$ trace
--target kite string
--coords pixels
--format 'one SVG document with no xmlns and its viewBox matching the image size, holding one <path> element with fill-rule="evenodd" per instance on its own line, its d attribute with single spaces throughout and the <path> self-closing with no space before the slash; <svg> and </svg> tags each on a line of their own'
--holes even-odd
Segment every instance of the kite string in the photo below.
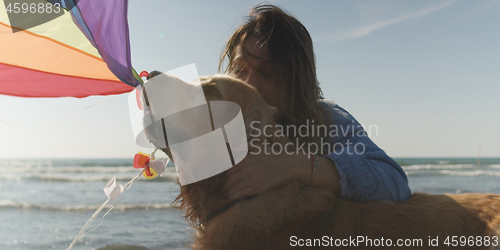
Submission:
<svg viewBox="0 0 500 250">
<path fill-rule="evenodd" d="M 56 125 L 68 118 L 81 112 L 86 109 L 99 105 L 112 99 L 113 98 L 117 97 L 119 95 L 114 95 L 116 96 L 112 96 L 102 101 L 88 106 L 74 112 L 66 116 L 54 123 L 45 127 L 40 128 L 36 129 L 24 128 L 14 124 L 0 120 L 0 122 L 6 124 L 23 130 L 32 131 L 38 131 L 46 129 Z"/>
<path fill-rule="evenodd" d="M 124 196 L 124 193 L 132 186 L 133 182 L 139 179 L 141 174 L 145 171 L 143 170 L 139 175 L 135 177 L 130 181 L 126 184 L 124 186 L 124 190 L 120 196 L 119 200 L 115 203 L 120 203 Z M 112 205 L 110 209 L 105 213 L 101 219 L 100 223 L 95 227 L 84 234 L 79 238 L 83 238 L 84 236 L 98 228 L 98 227 L 102 225 L 103 221 L 107 214 L 111 212 L 114 208 L 114 205 Z"/>
<path fill-rule="evenodd" d="M 110 198 L 108 198 L 96 211 L 85 224 L 78 234 L 74 239 L 70 245 L 66 250 L 70 250 L 76 243 L 78 240 L 88 233 L 89 233 L 94 230 L 102 224 L 104 217 L 114 208 L 114 204 L 104 215 L 101 220 L 101 223 L 94 228 L 88 232 L 84 234 L 85 231 L 91 223 L 104 208 L 106 205 L 110 200 Z M 124 190 L 122 194 L 129 189 L 131 185 L 134 181 L 138 180 L 145 170 L 145 167 L 139 174 L 132 179 L 126 184 L 124 186 Z"/>
<path fill-rule="evenodd" d="M 68 250 L 70 250 L 76 243 L 89 225 L 97 216 L 104 208 L 106 204 L 110 201 L 110 198 L 108 198 L 96 211 L 86 223 L 70 245 L 67 249 Z"/>
</svg>

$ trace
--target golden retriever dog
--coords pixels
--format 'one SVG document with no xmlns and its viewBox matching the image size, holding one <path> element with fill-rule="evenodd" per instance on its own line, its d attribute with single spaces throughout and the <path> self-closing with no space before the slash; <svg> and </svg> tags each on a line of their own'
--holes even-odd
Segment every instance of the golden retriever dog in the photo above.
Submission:
<svg viewBox="0 0 500 250">
<path fill-rule="evenodd" d="M 465 249 L 490 249 L 500 244 L 498 237 L 500 218 L 500 196 L 491 194 L 432 195 L 424 194 L 414 194 L 408 201 L 398 202 L 382 200 L 361 203 L 344 199 L 327 191 L 308 186 L 302 189 L 300 183 L 291 182 L 256 196 L 233 202 L 226 200 L 222 188 L 226 180 L 225 172 L 204 180 L 183 186 L 177 199 L 185 213 L 185 217 L 196 229 L 192 248 L 197 250 L 294 249 L 302 246 L 308 249 L 322 249 L 330 247 L 336 247 L 348 249 L 364 249 L 371 246 L 392 249 L 435 249 L 461 247 Z M 239 80 L 226 76 L 201 77 L 200 79 L 207 101 L 220 100 L 231 101 L 240 105 L 246 125 L 247 139 L 254 133 L 248 125 L 252 121 L 261 121 L 260 126 L 270 125 L 274 128 L 276 124 L 273 118 L 274 110 L 259 95 L 253 87 Z M 272 143 L 276 142 L 283 145 L 290 141 L 286 138 L 264 138 Z M 153 144 L 158 133 L 154 131 L 145 131 Z M 168 148 L 161 149 L 171 156 Z"/>
</svg>

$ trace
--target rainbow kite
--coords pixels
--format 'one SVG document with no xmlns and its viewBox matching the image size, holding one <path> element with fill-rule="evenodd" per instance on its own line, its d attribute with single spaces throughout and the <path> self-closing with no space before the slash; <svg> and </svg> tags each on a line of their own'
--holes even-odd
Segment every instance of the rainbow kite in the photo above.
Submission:
<svg viewBox="0 0 500 250">
<path fill-rule="evenodd" d="M 5 4 L 9 0 L 0 0 L 0 94 L 24 97 L 76 97 L 80 98 L 95 95 L 111 95 L 129 92 L 143 82 L 131 65 L 129 37 L 127 18 L 128 0 L 79 0 L 75 6 L 75 0 L 63 0 L 65 7 L 70 11 L 57 18 L 27 30 L 21 30 L 14 33 L 8 17 Z M 36 0 L 32 2 L 49 3 L 48 1 Z"/>
</svg>

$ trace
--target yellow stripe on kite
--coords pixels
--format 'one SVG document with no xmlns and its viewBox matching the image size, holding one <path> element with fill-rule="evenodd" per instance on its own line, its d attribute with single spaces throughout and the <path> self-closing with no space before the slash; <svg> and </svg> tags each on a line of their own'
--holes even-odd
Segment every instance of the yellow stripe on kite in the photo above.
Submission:
<svg viewBox="0 0 500 250">
<path fill-rule="evenodd" d="M 92 45 L 85 36 L 73 22 L 72 18 L 70 13 L 61 8 L 61 10 L 65 12 L 65 14 L 53 20 L 35 27 L 28 29 L 28 31 L 38 35 L 47 37 L 67 45 L 78 49 L 95 56 L 100 57 L 98 51 Z M 4 0 L 0 0 L 0 22 L 11 27 L 5 7 Z M 44 0 L 32 0 L 33 3 L 48 3 Z M 0 38 L 3 38 L 4 33 L 0 33 Z"/>
<path fill-rule="evenodd" d="M 84 52 L 50 38 L 36 35 L 28 31 L 24 31 L 13 33 L 10 27 L 0 23 L 0 49 L 0 62 L 5 64 L 58 74 L 89 78 L 108 80 L 117 80 L 116 76 L 108 69 L 104 61 L 99 57 Z"/>
</svg>

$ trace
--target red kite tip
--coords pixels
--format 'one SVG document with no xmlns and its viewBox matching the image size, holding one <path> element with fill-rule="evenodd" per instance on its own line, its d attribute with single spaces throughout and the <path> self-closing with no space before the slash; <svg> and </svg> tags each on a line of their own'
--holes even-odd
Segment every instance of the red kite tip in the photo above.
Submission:
<svg viewBox="0 0 500 250">
<path fill-rule="evenodd" d="M 142 71 L 140 74 L 141 79 L 142 77 L 146 77 L 150 74 L 146 71 Z"/>
</svg>

